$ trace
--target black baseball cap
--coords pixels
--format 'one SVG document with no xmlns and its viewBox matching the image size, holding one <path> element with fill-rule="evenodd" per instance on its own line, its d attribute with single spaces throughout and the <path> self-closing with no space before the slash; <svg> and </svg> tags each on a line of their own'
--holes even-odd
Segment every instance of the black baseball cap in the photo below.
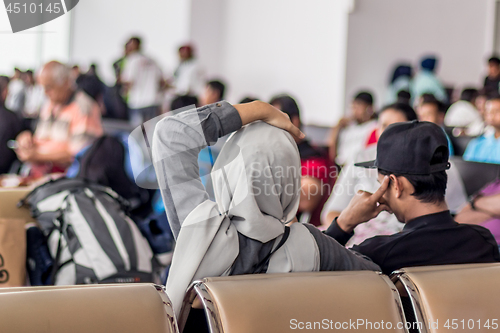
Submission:
<svg viewBox="0 0 500 333">
<path fill-rule="evenodd" d="M 376 168 L 393 173 L 403 175 L 429 175 L 436 172 L 444 171 L 450 168 L 448 142 L 444 130 L 436 124 L 429 122 L 422 122 L 416 120 L 409 122 L 396 123 L 387 127 L 380 137 L 377 146 L 377 156 L 376 160 L 355 164 L 356 166 L 368 168 Z"/>
</svg>

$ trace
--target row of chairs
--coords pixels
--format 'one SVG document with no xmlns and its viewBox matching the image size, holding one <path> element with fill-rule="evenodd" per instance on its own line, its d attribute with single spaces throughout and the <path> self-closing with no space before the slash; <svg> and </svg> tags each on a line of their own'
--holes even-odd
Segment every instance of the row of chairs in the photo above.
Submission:
<svg viewBox="0 0 500 333">
<path fill-rule="evenodd" d="M 497 286 L 500 276 L 500 263 L 407 268 L 393 273 L 390 277 L 376 272 L 366 271 L 271 274 L 208 278 L 194 282 L 188 291 L 179 318 L 175 319 L 174 312 L 163 287 L 147 284 L 67 286 L 61 287 L 32 287 L 0 289 L 0 329 L 1 333 L 22 332 L 84 333 L 121 332 L 179 333 L 183 331 L 194 304 L 199 303 L 206 316 L 210 333 L 285 332 L 299 330 L 355 330 L 359 332 L 381 331 L 434 333 L 452 330 L 476 332 L 499 329 L 499 318 L 500 292 Z"/>
</svg>

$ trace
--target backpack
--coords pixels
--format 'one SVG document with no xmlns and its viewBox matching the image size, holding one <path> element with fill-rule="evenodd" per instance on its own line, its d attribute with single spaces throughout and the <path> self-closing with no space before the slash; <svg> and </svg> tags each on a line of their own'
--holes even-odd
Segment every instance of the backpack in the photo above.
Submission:
<svg viewBox="0 0 500 333">
<path fill-rule="evenodd" d="M 153 266 L 154 262 L 152 250 L 134 222 L 127 216 L 128 202 L 110 189 L 81 179 L 61 178 L 38 187 L 19 203 L 29 207 L 32 215 L 38 222 L 42 231 L 47 238 L 49 250 L 54 262 L 49 283 L 56 285 L 99 283 L 153 282 Z"/>
</svg>

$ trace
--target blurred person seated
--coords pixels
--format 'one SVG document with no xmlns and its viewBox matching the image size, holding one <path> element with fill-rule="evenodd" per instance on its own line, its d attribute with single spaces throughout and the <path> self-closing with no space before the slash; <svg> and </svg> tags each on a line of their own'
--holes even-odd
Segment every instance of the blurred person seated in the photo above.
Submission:
<svg viewBox="0 0 500 333">
<path fill-rule="evenodd" d="M 223 100 L 225 95 L 226 85 L 218 80 L 211 80 L 213 81 L 208 81 L 202 94 L 200 98 L 200 105 L 202 106 L 212 104 Z"/>
<path fill-rule="evenodd" d="M 99 87 L 100 89 L 100 95 L 103 96 L 104 96 L 108 87 L 101 79 L 98 73 L 98 66 L 96 63 L 92 63 L 89 67 L 89 68 L 86 74 L 87 76 L 92 77 L 95 79 L 95 82 L 99 82 L 98 88 Z"/>
<path fill-rule="evenodd" d="M 411 105 L 411 95 L 409 91 L 405 90 L 402 90 L 397 93 L 397 98 L 396 103 L 400 103 L 404 104 Z"/>
<path fill-rule="evenodd" d="M 35 82 L 33 71 L 29 70 L 23 73 L 23 79 L 25 83 L 25 101 L 23 113 L 22 113 L 24 118 L 29 120 L 28 128 L 32 128 L 32 124 L 38 117 L 41 109 L 45 103 L 46 99 L 44 91 L 42 86 Z"/>
<path fill-rule="evenodd" d="M 19 159 L 24 162 L 29 162 L 32 166 L 32 172 L 38 176 L 48 173 L 64 171 L 71 162 L 76 154 L 83 148 L 90 144 L 103 133 L 99 107 L 96 102 L 83 91 L 75 90 L 75 85 L 69 67 L 56 61 L 51 61 L 43 66 L 39 76 L 40 83 L 44 88 L 48 101 L 42 109 L 36 129 L 33 135 L 29 131 L 25 131 L 18 135 L 17 139 L 18 145 L 16 152 Z"/>
<path fill-rule="evenodd" d="M 142 53 L 141 46 L 141 39 L 138 37 L 131 37 L 126 45 L 126 57 L 121 77 L 124 88 L 128 95 L 128 105 L 130 109 L 130 121 L 133 126 L 138 126 L 147 121 L 159 115 L 160 109 L 160 103 L 159 94 L 164 84 L 162 71 L 155 61 Z"/>
<path fill-rule="evenodd" d="M 249 103 L 260 99 L 251 96 L 247 96 L 243 98 L 242 98 L 240 102 L 240 104 L 242 104 Z"/>
<path fill-rule="evenodd" d="M 490 126 L 491 129 L 486 131 L 483 135 L 470 141 L 463 156 L 464 160 L 487 163 L 493 163 L 500 164 L 500 95 L 497 94 L 489 99 L 486 104 L 485 121 L 486 125 Z"/>
<path fill-rule="evenodd" d="M 411 82 L 412 74 L 412 69 L 411 65 L 407 64 L 399 64 L 395 69 L 392 76 L 390 84 L 388 88 L 386 99 L 386 104 L 391 104 L 399 102 L 399 92 L 404 91 L 409 91 Z"/>
<path fill-rule="evenodd" d="M 453 127 L 453 135 L 457 137 L 460 136 L 476 136 L 480 135 L 484 132 L 485 126 L 482 116 L 475 107 L 476 99 L 478 95 L 478 91 L 473 88 L 466 88 L 461 92 L 460 100 L 454 103 L 449 107 L 444 120 L 444 124 L 448 127 Z"/>
<path fill-rule="evenodd" d="M 474 104 L 477 109 L 479 113 L 483 119 L 484 121 L 485 107 L 486 103 L 488 99 L 488 95 L 484 89 L 482 89 L 478 91 L 478 94 L 475 100 Z"/>
<path fill-rule="evenodd" d="M 129 111 L 128 106 L 123 96 L 123 85 L 121 79 L 121 68 L 119 62 L 115 62 L 113 65 L 113 68 L 116 80 L 114 85 L 106 89 L 103 97 L 103 101 L 106 112 L 103 116 L 105 118 L 125 120 L 129 120 Z"/>
<path fill-rule="evenodd" d="M 446 115 L 447 109 L 446 105 L 436 98 L 434 95 L 425 93 L 420 98 L 420 102 L 416 110 L 419 120 L 422 121 L 431 122 L 439 126 L 444 130 L 444 120 Z M 447 137 L 450 156 L 454 155 L 454 151 L 452 143 L 450 139 L 445 132 L 446 139 Z"/>
<path fill-rule="evenodd" d="M 392 103 L 395 104 L 399 103 L 402 104 L 411 105 L 411 95 L 408 91 L 404 90 L 402 90 L 397 93 L 397 98 L 396 103 Z M 373 129 L 373 130 L 369 136 L 367 141 L 364 147 L 368 147 L 372 145 L 377 143 L 377 142 L 380 135 L 378 128 L 378 127 Z"/>
<path fill-rule="evenodd" d="M 347 208 L 350 201 L 359 189 L 370 192 L 375 191 L 378 187 L 377 174 L 376 170 L 357 167 L 353 164 L 363 161 L 376 159 L 376 145 L 372 145 L 359 153 L 356 157 L 355 161 L 344 167 L 336 183 L 332 194 L 326 204 L 322 212 L 322 222 L 323 226 L 328 227 L 335 217 L 339 216 L 342 211 Z M 401 230 L 403 226 L 397 220 L 394 215 L 383 212 L 378 216 L 367 224 L 361 224 L 356 227 L 355 234 L 349 241 L 349 245 L 359 244 L 366 239 L 378 235 L 387 235 L 392 234 Z M 417 116 L 414 110 L 407 104 L 396 103 L 383 108 L 379 115 L 377 130 L 378 138 L 388 126 L 395 123 L 416 120 Z M 445 198 L 452 214 L 456 213 L 460 210 L 467 200 L 464 186 L 457 169 L 452 164 L 451 167 L 447 172 L 448 178 L 448 187 Z"/>
<path fill-rule="evenodd" d="M 472 197 L 470 201 L 460 212 L 456 217 L 456 222 L 463 223 L 480 225 L 488 229 L 494 235 L 497 244 L 500 244 L 500 180 L 497 180 L 489 184 Z"/>
<path fill-rule="evenodd" d="M 353 163 L 375 159 L 376 157 L 376 145 L 372 145 L 358 153 L 353 161 L 344 166 L 336 182 L 331 195 L 323 208 L 321 215 L 321 221 L 324 228 L 327 228 L 331 223 L 348 205 L 358 190 L 373 192 L 379 187 L 376 170 L 355 167 Z M 348 246 L 360 243 L 366 239 L 378 235 L 389 235 L 401 231 L 402 225 L 393 215 L 386 212 L 383 212 L 368 223 L 357 226 L 355 232 L 355 236 L 349 241 Z M 378 138 L 388 126 L 394 123 L 401 122 L 412 121 L 417 119 L 415 112 L 411 106 L 404 104 L 396 103 L 384 107 L 379 113 L 376 134 Z"/>
<path fill-rule="evenodd" d="M 301 222 L 307 222 L 317 226 L 320 226 L 320 214 L 324 204 L 330 193 L 331 187 L 337 175 L 337 170 L 328 159 L 325 153 L 312 146 L 308 140 L 304 139 L 295 138 L 301 161 L 301 193 L 298 211 Z M 300 111 L 297 103 L 294 98 L 285 94 L 275 96 L 271 99 L 270 104 L 288 115 L 291 121 L 297 128 L 301 129 L 302 125 L 300 117 Z"/>
<path fill-rule="evenodd" d="M 402 90 L 397 93 L 397 100 L 395 104 L 400 104 L 411 105 L 411 95 L 408 91 Z M 379 131 L 378 127 L 373 130 L 369 136 L 367 141 L 365 147 L 369 147 L 374 144 L 376 144 L 380 135 L 380 131 Z"/>
<path fill-rule="evenodd" d="M 169 108 L 173 111 L 189 106 L 198 106 L 198 98 L 195 96 L 188 95 L 185 95 L 181 96 L 177 96 L 173 99 Z"/>
<path fill-rule="evenodd" d="M 141 153 L 135 142 L 127 134 L 123 133 L 124 134 L 104 135 L 93 142 L 93 144 L 84 148 L 77 154 L 73 163 L 67 171 L 66 177 L 85 179 L 110 188 L 128 201 L 130 205 L 130 211 L 133 215 L 146 216 L 151 213 L 151 209 L 148 190 L 141 188 L 136 184 L 133 171 L 134 167 L 132 164 L 142 157 Z"/>
<path fill-rule="evenodd" d="M 485 77 L 483 89 L 484 89 L 486 94 L 498 94 L 500 91 L 499 82 L 500 84 L 500 60 L 497 56 L 493 56 L 488 59 L 488 75 Z"/>
<path fill-rule="evenodd" d="M 73 65 L 71 69 L 71 75 L 72 79 L 76 81 L 76 79 L 83 73 L 81 73 L 79 65 Z"/>
<path fill-rule="evenodd" d="M 178 50 L 179 60 L 179 64 L 174 73 L 174 80 L 173 82 L 175 95 L 189 95 L 200 96 L 203 92 L 205 84 L 204 73 L 196 58 L 194 48 L 192 45 L 183 45 Z"/>
<path fill-rule="evenodd" d="M 14 74 L 9 83 L 9 88 L 8 95 L 5 101 L 5 104 L 8 109 L 14 112 L 19 113 L 23 112 L 25 101 L 25 84 L 22 78 L 22 74 L 23 74 L 21 70 L 17 68 L 14 69 Z"/>
<path fill-rule="evenodd" d="M 460 224 L 454 221 L 445 200 L 445 194 L 448 181 L 446 171 L 449 167 L 449 157 L 447 141 L 444 132 L 434 123 L 413 121 L 393 124 L 387 127 L 379 139 L 376 160 L 356 164 L 356 166 L 378 169 L 378 179 L 381 185 L 373 194 L 365 191 L 358 191 L 347 207 L 332 223 L 325 233 L 345 245 L 353 235 L 353 231 L 359 224 L 369 221 L 384 210 L 391 211 L 404 226 L 402 231 L 393 235 L 372 237 L 350 249 L 370 258 L 381 267 L 383 273 L 388 274 L 400 268 L 418 266 L 475 263 L 500 262 L 500 256 L 496 242 L 490 231 L 480 226 L 474 225 Z"/>
<path fill-rule="evenodd" d="M 358 152 L 363 149 L 370 135 L 376 126 L 376 120 L 374 120 L 373 97 L 371 93 L 363 91 L 359 93 L 355 96 L 351 105 L 351 116 L 342 118 L 332 130 L 330 136 L 329 155 L 331 160 L 341 166 L 351 161 Z"/>
<path fill-rule="evenodd" d="M 98 104 L 100 108 L 101 114 L 105 114 L 106 112 L 104 105 L 103 98 L 103 94 L 102 83 L 97 76 L 89 74 L 82 74 L 77 78 L 76 82 L 78 89 L 83 91 L 89 96 Z"/>
<path fill-rule="evenodd" d="M 15 139 L 22 130 L 22 123 L 17 114 L 5 108 L 5 101 L 8 94 L 9 78 L 6 76 L 0 76 L 0 174 L 10 173 L 13 164 L 17 159 L 14 151 L 8 147 L 8 142 Z"/>
<path fill-rule="evenodd" d="M 443 86 L 440 81 L 437 77 L 435 73 L 438 61 L 436 57 L 431 56 L 429 57 L 425 57 L 421 62 L 421 68 L 420 72 L 416 74 L 412 81 L 411 86 L 411 94 L 414 100 L 418 100 L 423 94 L 433 94 L 440 102 L 446 103 L 448 99 L 446 92 Z"/>
</svg>

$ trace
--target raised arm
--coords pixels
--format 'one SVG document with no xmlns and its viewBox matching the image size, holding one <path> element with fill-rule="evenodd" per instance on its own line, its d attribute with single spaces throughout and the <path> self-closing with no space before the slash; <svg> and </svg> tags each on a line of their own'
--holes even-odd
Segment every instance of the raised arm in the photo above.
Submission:
<svg viewBox="0 0 500 333">
<path fill-rule="evenodd" d="M 153 141 L 153 160 L 167 214 L 174 236 L 177 237 L 183 222 L 192 210 L 209 198 L 200 179 L 198 161 L 198 153 L 208 145 L 214 145 L 219 138 L 239 129 L 243 126 L 254 121 L 261 120 L 288 131 L 293 135 L 303 138 L 303 134 L 290 122 L 288 116 L 267 103 L 258 101 L 234 106 L 226 102 L 220 102 L 181 113 L 161 120 L 156 126 Z"/>
</svg>

